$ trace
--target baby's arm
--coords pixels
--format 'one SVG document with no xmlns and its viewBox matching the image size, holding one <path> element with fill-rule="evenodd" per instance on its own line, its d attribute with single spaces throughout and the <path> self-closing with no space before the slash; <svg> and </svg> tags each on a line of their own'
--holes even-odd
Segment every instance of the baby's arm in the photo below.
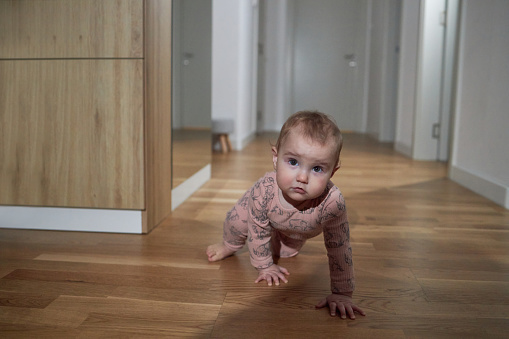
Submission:
<svg viewBox="0 0 509 339">
<path fill-rule="evenodd" d="M 331 287 L 332 293 L 316 305 L 316 308 L 329 307 L 331 316 L 335 316 L 338 309 L 341 318 L 345 319 L 347 316 L 351 319 L 355 319 L 355 312 L 365 316 L 365 312 L 352 302 L 353 292 L 355 288 L 355 282 L 353 266 L 352 250 L 350 244 L 350 233 L 348 219 L 344 199 L 340 192 L 336 191 L 326 209 L 322 221 L 324 240 L 328 256 L 331 281 Z"/>
<path fill-rule="evenodd" d="M 253 266 L 257 269 L 259 274 L 257 280 L 256 278 L 255 283 L 266 280 L 268 285 L 272 286 L 273 282 L 277 287 L 280 283 L 280 280 L 287 284 L 288 281 L 285 276 L 290 274 L 287 269 L 273 263 L 272 253 L 270 244 L 271 234 L 269 229 L 268 231 L 266 227 L 270 228 L 270 224 L 265 227 L 258 225 L 252 221 L 248 221 L 248 246 L 250 253 L 250 259 Z"/>
<path fill-rule="evenodd" d="M 247 222 L 248 232 L 248 238 L 247 242 L 249 250 L 251 263 L 258 271 L 258 276 L 255 283 L 265 280 L 269 286 L 275 285 L 279 285 L 281 281 L 288 283 L 286 276 L 290 274 L 287 269 L 278 265 L 274 264 L 272 254 L 271 245 L 272 227 L 268 218 L 268 207 L 274 197 L 274 193 L 277 188 L 274 178 L 266 177 L 253 186 L 249 197 Z"/>
</svg>

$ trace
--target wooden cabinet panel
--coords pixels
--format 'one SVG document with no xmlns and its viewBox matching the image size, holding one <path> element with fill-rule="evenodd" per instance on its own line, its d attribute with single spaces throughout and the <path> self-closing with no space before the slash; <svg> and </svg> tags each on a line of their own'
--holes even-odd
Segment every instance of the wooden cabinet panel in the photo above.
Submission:
<svg viewBox="0 0 509 339">
<path fill-rule="evenodd" d="M 143 60 L 27 60 L 21 61 L 2 60 L 0 64 L 0 204 L 14 205 L 84 207 L 128 209 L 144 209 L 143 74 Z"/>
<path fill-rule="evenodd" d="M 167 216 L 171 213 L 171 180 L 172 166 L 171 151 L 172 147 L 171 130 L 171 19 L 172 2 L 167 0 L 147 0 L 145 4 L 145 32 L 146 36 L 145 51 L 145 68 L 146 80 L 145 85 L 146 95 L 145 120 L 146 142 L 146 209 L 144 213 L 144 232 L 148 232 Z"/>
<path fill-rule="evenodd" d="M 143 0 L 5 0 L 1 0 L 0 5 L 0 59 L 28 58 L 143 58 Z"/>
</svg>

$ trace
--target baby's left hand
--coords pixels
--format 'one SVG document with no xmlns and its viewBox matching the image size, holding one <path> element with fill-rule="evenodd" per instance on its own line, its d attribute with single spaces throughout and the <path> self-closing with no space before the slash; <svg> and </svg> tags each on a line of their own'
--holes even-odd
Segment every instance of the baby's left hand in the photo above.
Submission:
<svg viewBox="0 0 509 339">
<path fill-rule="evenodd" d="M 280 280 L 287 284 L 288 281 L 284 275 L 289 275 L 288 269 L 275 264 L 267 268 L 258 270 L 259 274 L 258 278 L 255 280 L 255 284 L 266 279 L 268 286 L 272 286 L 273 282 L 278 286 Z"/>
<path fill-rule="evenodd" d="M 347 314 L 351 320 L 355 319 L 355 312 L 357 312 L 363 316 L 365 316 L 365 312 L 353 303 L 352 299 L 350 296 L 339 294 L 331 294 L 326 298 L 321 301 L 316 306 L 316 308 L 322 308 L 328 305 L 330 310 L 330 315 L 335 317 L 336 313 L 336 309 L 338 309 L 340 313 L 341 319 L 346 319 Z"/>
</svg>

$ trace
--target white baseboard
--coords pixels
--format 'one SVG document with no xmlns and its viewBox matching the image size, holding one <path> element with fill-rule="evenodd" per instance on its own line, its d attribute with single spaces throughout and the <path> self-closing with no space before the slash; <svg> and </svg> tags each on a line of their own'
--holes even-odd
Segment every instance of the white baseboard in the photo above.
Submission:
<svg viewBox="0 0 509 339">
<path fill-rule="evenodd" d="M 175 209 L 211 178 L 211 166 L 212 165 L 208 164 L 195 174 L 172 190 L 171 198 L 172 210 Z"/>
<path fill-rule="evenodd" d="M 250 142 L 254 140 L 256 136 L 256 132 L 254 132 L 244 138 L 242 141 L 242 146 L 241 150 L 245 148 Z"/>
<path fill-rule="evenodd" d="M 410 158 L 412 158 L 412 151 L 411 147 L 404 144 L 400 142 L 395 142 L 394 147 L 395 150 L 400 153 Z"/>
<path fill-rule="evenodd" d="M 0 228 L 47 230 L 95 232 L 124 233 L 143 234 L 142 215 L 142 210 L 128 210 L 50 207 L 12 206 L 0 206 Z M 210 163 L 201 170 L 172 191 L 172 210 L 178 206 L 201 186 L 211 178 L 211 168 Z"/>
<path fill-rule="evenodd" d="M 450 179 L 487 198 L 502 206 L 507 209 L 509 209 L 509 188 L 492 180 L 485 178 L 453 165 L 450 169 L 449 174 Z"/>
<path fill-rule="evenodd" d="M 13 206 L 0 206 L 0 228 L 28 229 L 47 230 L 74 231 L 99 232 L 124 233 L 131 233 L 142 234 L 142 210 L 121 210 L 99 209 L 73 208 L 43 207 Z"/>
<path fill-rule="evenodd" d="M 234 136 L 230 136 L 231 138 L 232 147 L 237 151 L 240 151 L 246 147 L 250 142 L 254 140 L 256 136 L 256 132 L 253 132 L 251 133 L 240 140 L 240 143 L 239 140 Z"/>
</svg>

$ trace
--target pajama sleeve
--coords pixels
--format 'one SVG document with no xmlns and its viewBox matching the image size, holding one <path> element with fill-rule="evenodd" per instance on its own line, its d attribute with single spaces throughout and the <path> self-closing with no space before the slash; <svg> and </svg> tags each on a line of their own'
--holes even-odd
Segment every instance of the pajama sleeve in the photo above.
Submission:
<svg viewBox="0 0 509 339">
<path fill-rule="evenodd" d="M 353 267 L 352 252 L 350 241 L 349 225 L 347 215 L 344 198 L 338 189 L 331 192 L 323 211 L 321 219 L 325 245 L 329 262 L 330 275 L 331 281 L 331 289 L 332 293 L 346 293 L 353 292 L 355 288 L 355 283 Z"/>
<path fill-rule="evenodd" d="M 250 255 L 251 264 L 257 269 L 261 269 L 269 267 L 273 264 L 272 251 L 271 253 L 270 242 L 272 230 L 267 214 L 270 203 L 274 197 L 274 193 L 277 186 L 273 177 L 265 176 L 256 183 L 251 190 L 248 205 L 248 247 Z"/>
</svg>

